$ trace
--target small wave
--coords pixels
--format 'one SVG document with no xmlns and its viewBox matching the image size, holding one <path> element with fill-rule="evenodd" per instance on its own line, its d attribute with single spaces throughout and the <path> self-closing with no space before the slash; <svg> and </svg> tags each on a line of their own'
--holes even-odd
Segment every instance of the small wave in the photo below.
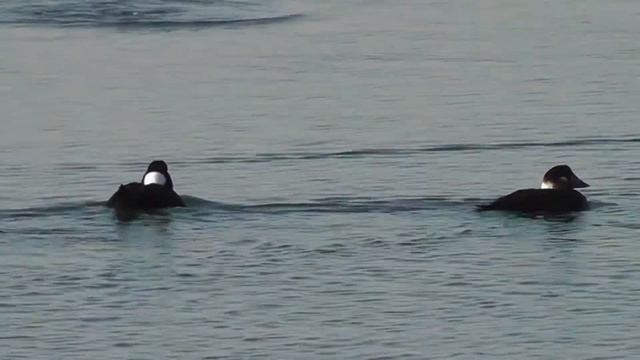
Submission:
<svg viewBox="0 0 640 360">
<path fill-rule="evenodd" d="M 471 212 L 474 208 L 474 204 L 480 203 L 481 199 L 453 199 L 445 197 L 428 197 L 385 199 L 338 197 L 313 200 L 305 202 L 279 202 L 259 204 L 236 204 L 211 201 L 191 196 L 183 196 L 187 207 L 173 209 L 183 215 L 209 213 L 220 213 L 269 214 L 273 215 L 293 213 L 389 213 L 414 212 L 456 207 L 467 207 Z M 89 212 L 96 213 L 110 210 L 104 201 L 93 201 L 89 202 L 65 203 L 48 206 L 0 210 L 0 216 L 7 219 L 33 218 L 65 215 L 71 213 L 84 213 Z"/>
<path fill-rule="evenodd" d="M 4 209 L 0 210 L 0 216 L 4 218 L 14 219 L 56 215 L 77 211 L 81 211 L 91 209 L 99 209 L 106 204 L 106 201 L 86 201 L 82 202 L 60 203 L 47 206 L 31 207 L 19 209 Z"/>
<path fill-rule="evenodd" d="M 393 157 L 405 156 L 436 152 L 473 152 L 520 149 L 544 147 L 567 147 L 597 145 L 610 145 L 640 142 L 640 138 L 627 138 L 623 139 L 607 138 L 592 138 L 554 142 L 518 142 L 487 144 L 449 144 L 410 148 L 376 148 L 330 152 L 309 152 L 275 153 L 258 154 L 253 156 L 221 156 L 181 161 L 187 164 L 208 164 L 231 163 L 260 163 L 296 160 L 317 160 L 339 158 L 344 158 Z"/>
<path fill-rule="evenodd" d="M 428 197 L 385 199 L 364 198 L 356 197 L 335 197 L 312 200 L 305 202 L 279 202 L 259 204 L 234 204 L 211 201 L 189 196 L 183 196 L 187 205 L 187 209 L 191 208 L 218 211 L 241 213 L 274 214 L 299 213 L 388 213 L 411 212 L 441 209 L 445 208 L 466 206 L 472 211 L 475 204 L 481 203 L 481 199 L 470 198 L 466 199 L 454 199 L 446 197 Z"/>
<path fill-rule="evenodd" d="M 115 21 L 113 22 L 105 21 L 97 23 L 91 22 L 72 22 L 51 24 L 67 27 L 108 27 L 126 30 L 156 29 L 169 30 L 209 28 L 219 26 L 223 26 L 228 27 L 237 26 L 260 25 L 274 23 L 278 23 L 293 20 L 303 16 L 300 14 L 289 14 L 289 15 L 255 18 L 232 19 L 220 20 L 175 21 L 167 20 L 133 21 Z"/>
<path fill-rule="evenodd" d="M 276 215 L 298 213 L 334 214 L 349 213 L 377 213 L 388 214 L 433 211 L 452 210 L 475 213 L 477 206 L 490 200 L 475 198 L 453 198 L 444 196 L 411 197 L 389 198 L 380 199 L 365 197 L 336 197 L 316 199 L 303 202 L 278 202 L 251 204 L 229 203 L 208 200 L 188 195 L 182 195 L 187 206 L 183 208 L 165 209 L 154 214 L 169 216 L 173 213 L 182 216 L 199 218 L 221 213 L 228 214 L 253 214 Z M 7 219 L 17 219 L 76 215 L 81 218 L 87 215 L 93 216 L 112 211 L 106 205 L 106 201 L 91 201 L 85 202 L 56 204 L 48 206 L 0 210 L 0 217 Z M 591 201 L 591 211 L 617 204 Z"/>
<path fill-rule="evenodd" d="M 169 0 L 162 1 L 146 0 L 99 0 L 95 1 L 63 0 L 52 2 L 32 1 L 25 0 L 0 6 L 0 24 L 65 27 L 104 27 L 135 30 L 140 29 L 194 29 L 221 26 L 243 26 L 276 23 L 288 21 L 302 17 L 302 14 L 278 14 L 277 10 L 269 8 L 268 4 L 236 1 L 203 1 Z"/>
</svg>

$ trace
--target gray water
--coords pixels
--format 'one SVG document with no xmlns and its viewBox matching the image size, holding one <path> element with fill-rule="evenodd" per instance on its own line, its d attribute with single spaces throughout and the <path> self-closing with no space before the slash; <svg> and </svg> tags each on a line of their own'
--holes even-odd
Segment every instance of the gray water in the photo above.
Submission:
<svg viewBox="0 0 640 360">
<path fill-rule="evenodd" d="M 639 357 L 640 285 L 638 194 L 640 183 L 640 40 L 640 3 L 633 1 L 280 1 L 76 0 L 36 1 L 6 0 L 0 6 L 0 326 L 0 359 L 397 359 L 630 359 Z M 475 206 L 519 188 L 538 187 L 546 169 L 565 162 L 592 187 L 583 190 L 593 207 L 590 211 L 554 217 L 475 212 Z M 121 222 L 102 204 L 121 183 L 139 180 L 150 160 L 167 160 L 178 193 L 184 196 L 190 206 Z"/>
</svg>

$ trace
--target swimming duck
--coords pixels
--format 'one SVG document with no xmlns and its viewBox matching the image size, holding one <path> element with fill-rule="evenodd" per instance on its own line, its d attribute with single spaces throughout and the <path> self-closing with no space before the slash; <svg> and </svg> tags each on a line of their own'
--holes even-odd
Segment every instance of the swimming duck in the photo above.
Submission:
<svg viewBox="0 0 640 360">
<path fill-rule="evenodd" d="M 580 179 L 572 170 L 568 165 L 557 165 L 548 170 L 543 177 L 540 189 L 521 189 L 505 196 L 501 197 L 489 204 L 479 206 L 479 211 L 492 210 L 505 210 L 527 212 L 562 212 L 579 211 L 588 209 L 587 198 L 575 189 L 589 187 L 589 185 Z"/>
<path fill-rule="evenodd" d="M 169 174 L 167 164 L 161 160 L 155 160 L 150 163 L 140 182 L 132 182 L 125 185 L 120 185 L 117 191 L 111 196 L 107 202 L 107 206 L 114 208 L 117 212 L 141 210 L 148 210 L 172 207 L 185 207 L 183 199 L 173 190 L 173 182 Z"/>
</svg>

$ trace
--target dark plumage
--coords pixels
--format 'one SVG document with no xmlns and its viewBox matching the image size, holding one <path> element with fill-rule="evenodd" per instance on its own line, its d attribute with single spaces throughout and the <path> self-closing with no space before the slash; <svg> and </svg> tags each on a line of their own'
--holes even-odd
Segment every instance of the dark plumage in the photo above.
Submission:
<svg viewBox="0 0 640 360">
<path fill-rule="evenodd" d="M 153 161 L 148 167 L 147 171 L 143 177 L 142 182 L 132 182 L 125 185 L 120 185 L 117 191 L 111 196 L 107 202 L 107 206 L 114 208 L 117 214 L 129 214 L 136 211 L 143 211 L 171 207 L 184 207 L 185 205 L 182 199 L 173 189 L 173 183 L 168 171 L 167 164 L 163 161 Z M 150 173 L 157 174 L 163 183 L 150 183 L 146 185 L 144 183 L 145 176 Z"/>
<path fill-rule="evenodd" d="M 501 197 L 489 204 L 479 206 L 479 210 L 483 211 L 488 210 L 506 210 L 526 212 L 562 212 L 579 211 L 588 209 L 588 205 L 587 200 L 584 195 L 573 189 L 588 187 L 589 185 L 577 177 L 567 165 L 560 165 L 552 168 L 543 177 L 542 189 L 526 189 L 518 190 L 508 195 Z"/>
<path fill-rule="evenodd" d="M 522 189 L 505 196 L 499 198 L 490 204 L 480 206 L 479 210 L 508 210 L 528 212 L 564 212 L 585 210 L 588 206 L 586 198 L 579 191 L 573 190 L 536 189 Z"/>
</svg>

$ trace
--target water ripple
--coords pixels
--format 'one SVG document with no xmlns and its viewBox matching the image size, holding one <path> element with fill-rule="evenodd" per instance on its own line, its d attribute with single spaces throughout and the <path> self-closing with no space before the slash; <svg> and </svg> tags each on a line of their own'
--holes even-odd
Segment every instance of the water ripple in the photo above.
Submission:
<svg viewBox="0 0 640 360">
<path fill-rule="evenodd" d="M 255 156 L 223 156 L 179 161 L 175 163 L 196 164 L 239 163 L 261 163 L 294 160 L 313 160 L 339 158 L 347 158 L 398 157 L 437 152 L 474 152 L 508 150 L 517 150 L 531 148 L 579 147 L 595 145 L 600 146 L 609 146 L 623 144 L 631 144 L 640 142 L 640 136 L 630 138 L 594 138 L 547 142 L 510 142 L 490 144 L 449 144 L 421 147 L 399 148 L 374 148 L 349 150 L 334 152 L 297 152 L 256 154 Z M 136 162 L 136 166 L 141 165 Z"/>
<path fill-rule="evenodd" d="M 281 202 L 258 204 L 238 204 L 210 201 L 191 196 L 185 195 L 184 198 L 188 208 L 174 209 L 178 213 L 194 213 L 200 215 L 204 209 L 214 212 L 247 213 L 262 214 L 313 213 L 391 213 L 421 211 L 465 206 L 472 210 L 474 205 L 484 200 L 475 198 L 457 199 L 440 196 L 408 198 L 384 199 L 378 199 L 362 197 L 336 197 L 313 200 L 306 202 Z M 57 216 L 82 212 L 88 212 L 97 215 L 106 209 L 104 201 L 92 201 L 88 202 L 65 203 L 18 209 L 0 209 L 0 216 L 11 219 L 46 217 Z M 54 228 L 46 231 L 56 231 Z"/>
<path fill-rule="evenodd" d="M 107 27 L 132 30 L 141 29 L 194 29 L 221 26 L 240 26 L 266 24 L 283 22 L 300 18 L 303 14 L 283 14 L 263 3 L 224 0 L 208 1 L 168 0 L 116 0 L 82 1 L 74 0 L 50 2 L 33 0 L 10 4 L 0 5 L 0 24 L 66 27 Z"/>
</svg>

